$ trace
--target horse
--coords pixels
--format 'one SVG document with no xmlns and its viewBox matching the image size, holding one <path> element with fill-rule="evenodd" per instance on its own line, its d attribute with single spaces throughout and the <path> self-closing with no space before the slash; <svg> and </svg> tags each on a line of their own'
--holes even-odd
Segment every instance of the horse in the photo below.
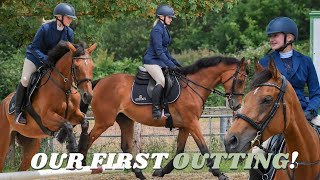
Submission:
<svg viewBox="0 0 320 180">
<path fill-rule="evenodd" d="M 183 153 L 188 136 L 191 134 L 202 154 L 209 153 L 209 151 L 200 128 L 199 119 L 204 108 L 204 104 L 210 93 L 215 92 L 228 98 L 230 108 L 236 110 L 240 108 L 245 85 L 246 77 L 248 73 L 247 63 L 244 58 L 240 61 L 236 58 L 216 56 L 201 59 L 197 61 L 192 65 L 181 68 L 178 78 L 181 85 L 180 87 L 181 91 L 179 98 L 169 105 L 170 112 L 173 119 L 173 127 L 179 128 L 177 144 L 176 154 Z M 88 137 L 88 144 L 78 144 L 85 147 L 80 152 L 85 156 L 83 164 L 86 164 L 85 160 L 89 149 L 94 141 L 105 131 L 114 124 L 115 120 L 119 124 L 121 131 L 121 148 L 124 153 L 132 153 L 134 121 L 148 126 L 163 127 L 166 123 L 166 119 L 156 120 L 152 120 L 151 105 L 137 105 L 133 103 L 130 97 L 131 89 L 135 79 L 135 76 L 120 73 L 111 75 L 99 80 L 93 89 L 94 95 L 91 105 L 95 120 L 95 124 Z M 156 170 L 152 175 L 161 177 L 171 172 L 174 168 L 173 159 L 162 169 Z M 213 175 L 218 176 L 222 179 L 227 177 L 218 170 L 209 169 Z M 141 179 L 145 179 L 140 169 L 133 169 L 137 178 Z M 220 84 L 222 84 L 227 94 L 225 94 L 213 88 Z M 212 159 L 208 159 L 207 166 L 212 167 L 213 163 Z"/>
<path fill-rule="evenodd" d="M 226 151 L 235 153 L 248 151 L 251 147 L 258 146 L 270 137 L 277 134 L 283 134 L 286 144 L 285 150 L 289 155 L 289 161 L 292 157 L 292 153 L 296 150 L 299 154 L 295 164 L 299 166 L 292 170 L 289 167 L 290 162 L 285 169 L 276 171 L 273 179 L 318 179 L 320 174 L 320 145 L 319 136 L 311 124 L 306 119 L 298 98 L 291 84 L 280 73 L 276 67 L 273 59 L 270 59 L 268 66 L 265 70 L 257 61 L 255 65 L 256 74 L 252 84 L 250 92 L 245 96 L 243 104 L 239 114 L 236 114 L 234 120 L 225 137 L 224 141 Z"/>
<path fill-rule="evenodd" d="M 69 151 L 74 152 L 78 151 L 74 136 L 72 133 L 72 126 L 83 122 L 84 116 L 80 109 L 80 99 L 86 103 L 90 103 L 93 95 L 91 80 L 92 81 L 94 65 L 90 56 L 97 46 L 94 43 L 90 48 L 86 49 L 81 45 L 74 45 L 68 42 L 60 41 L 48 54 L 48 60 L 43 71 L 43 75 L 35 89 L 31 97 L 32 104 L 26 107 L 32 107 L 36 116 L 32 116 L 29 111 L 25 111 L 27 121 L 27 125 L 20 125 L 16 123 L 14 113 L 9 115 L 9 105 L 10 101 L 14 95 L 14 92 L 10 94 L 1 102 L 0 109 L 0 133 L 1 131 L 0 141 L 2 144 L 0 147 L 0 172 L 2 172 L 4 167 L 6 156 L 11 142 L 16 138 L 18 142 L 22 147 L 22 161 L 18 171 L 26 171 L 30 166 L 33 155 L 39 150 L 42 138 L 53 136 L 61 128 L 67 129 L 69 146 L 67 147 Z"/>
</svg>

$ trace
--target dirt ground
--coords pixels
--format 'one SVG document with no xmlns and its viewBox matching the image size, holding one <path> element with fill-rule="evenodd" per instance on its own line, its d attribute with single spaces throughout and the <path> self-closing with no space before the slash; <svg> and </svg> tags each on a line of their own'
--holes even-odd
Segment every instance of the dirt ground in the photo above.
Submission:
<svg viewBox="0 0 320 180">
<path fill-rule="evenodd" d="M 158 178 L 152 177 L 152 173 L 145 173 L 146 178 L 150 180 L 210 180 L 215 180 L 219 178 L 213 176 L 211 173 L 207 172 L 193 172 L 187 173 L 179 172 L 175 172 L 170 174 L 166 175 L 162 178 Z M 95 180 L 133 180 L 137 179 L 134 174 L 135 173 L 114 173 L 110 174 L 105 174 L 87 175 L 79 176 L 65 177 L 49 178 L 49 180 L 89 180 L 90 179 Z M 239 172 L 235 173 L 225 173 L 229 178 L 231 180 L 247 180 L 248 178 L 248 173 L 244 172 Z"/>
</svg>

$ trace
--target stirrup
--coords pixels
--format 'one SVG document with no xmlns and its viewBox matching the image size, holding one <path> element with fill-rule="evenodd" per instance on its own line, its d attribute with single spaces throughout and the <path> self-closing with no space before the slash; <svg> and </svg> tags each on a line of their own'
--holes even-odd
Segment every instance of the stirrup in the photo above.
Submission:
<svg viewBox="0 0 320 180">
<path fill-rule="evenodd" d="M 23 112 L 21 112 L 17 115 L 19 116 L 16 116 L 15 122 L 17 123 L 15 124 L 26 125 L 27 123 L 27 122 L 25 118 L 23 117 L 21 116 L 23 116 Z M 21 119 L 22 117 L 23 119 Z M 20 121 L 22 120 L 22 122 Z"/>
</svg>

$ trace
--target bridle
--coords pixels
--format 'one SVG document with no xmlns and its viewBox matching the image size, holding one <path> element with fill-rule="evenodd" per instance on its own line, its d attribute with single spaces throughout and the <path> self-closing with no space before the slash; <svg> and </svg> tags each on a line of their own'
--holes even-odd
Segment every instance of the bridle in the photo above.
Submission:
<svg viewBox="0 0 320 180">
<path fill-rule="evenodd" d="M 189 82 L 205 90 L 215 94 L 219 95 L 223 97 L 227 97 L 229 100 L 234 96 L 244 96 L 244 92 L 241 93 L 235 92 L 235 88 L 238 77 L 239 74 L 245 77 L 246 79 L 247 75 L 240 72 L 240 67 L 238 64 L 236 69 L 235 73 L 226 80 L 220 84 L 224 84 L 223 85 L 228 82 L 228 81 L 233 80 L 231 90 L 231 92 L 225 93 L 217 89 L 212 89 L 205 87 L 190 79 L 178 72 L 174 72 L 180 80 L 181 80 L 188 86 L 201 98 L 202 102 L 203 102 L 202 107 L 204 109 L 205 100 L 203 98 L 194 88 L 189 85 Z"/>
<path fill-rule="evenodd" d="M 91 59 L 89 60 L 93 59 L 89 56 L 85 57 L 78 56 L 80 57 L 72 57 L 72 62 L 70 71 L 71 75 L 73 81 L 71 83 L 68 78 L 61 73 L 57 68 L 51 65 L 49 65 L 49 67 L 51 70 L 51 71 L 48 76 L 48 80 L 50 79 L 55 85 L 65 93 L 66 97 L 66 108 L 64 117 L 66 118 L 67 116 L 68 111 L 69 97 L 72 94 L 76 94 L 78 91 L 78 87 L 81 83 L 86 82 L 91 82 L 92 84 L 92 79 L 90 78 L 85 77 L 85 78 L 78 80 L 76 77 L 76 73 L 74 61 L 76 59 L 84 60 Z M 59 76 L 63 78 L 64 84 L 65 82 L 68 88 L 68 89 L 63 88 L 66 87 L 62 85 L 51 77 L 51 75 L 52 71 L 53 71 L 57 72 Z M 72 88 L 73 88 L 77 91 L 74 93 L 72 93 Z M 45 83 L 41 85 L 41 86 L 45 84 Z"/>
<path fill-rule="evenodd" d="M 257 134 L 255 138 L 251 141 L 251 147 L 253 147 L 256 142 L 259 142 L 257 146 L 267 152 L 269 152 L 268 150 L 261 146 L 261 137 L 264 131 L 269 123 L 273 118 L 279 108 L 281 103 L 283 105 L 284 125 L 282 133 L 283 134 L 285 130 L 287 122 L 286 117 L 286 104 L 284 101 L 284 95 L 287 84 L 287 82 L 286 78 L 282 75 L 281 77 L 282 81 L 282 83 L 281 87 L 275 84 L 269 83 L 265 83 L 259 84 L 254 87 L 258 87 L 267 86 L 278 88 L 279 92 L 278 96 L 268 116 L 266 117 L 261 125 L 256 123 L 254 120 L 245 115 L 240 113 L 236 114 L 234 118 L 240 118 L 244 120 L 257 130 Z M 320 160 L 313 162 L 295 162 L 295 166 L 302 165 L 309 166 L 316 165 L 320 163 Z M 290 179 L 294 179 L 294 168 L 293 171 L 293 175 L 291 176 L 287 167 L 287 174 Z M 264 180 L 264 174 L 262 173 Z M 258 173 L 261 174 L 261 172 Z"/>
<path fill-rule="evenodd" d="M 78 89 L 78 85 L 79 87 L 81 83 L 86 82 L 91 82 L 92 84 L 92 78 L 88 78 L 86 77 L 82 79 L 79 80 L 75 77 L 77 77 L 76 74 L 76 69 L 74 64 L 74 60 L 76 59 L 85 60 L 85 61 L 89 59 L 90 61 L 92 58 L 90 56 L 88 57 L 73 57 L 72 59 L 71 74 L 75 83 L 76 89 Z"/>
<path fill-rule="evenodd" d="M 226 98 L 231 99 L 233 95 L 234 96 L 244 96 L 244 92 L 241 93 L 235 92 L 235 88 L 237 80 L 239 74 L 245 77 L 246 79 L 247 75 L 246 74 L 240 73 L 240 66 L 238 65 L 236 70 L 234 74 L 226 80 L 220 84 L 224 84 L 223 85 L 229 81 L 233 78 L 232 86 L 231 88 L 231 92 L 225 93 L 225 97 L 228 97 Z"/>
<path fill-rule="evenodd" d="M 264 83 L 256 85 L 255 87 L 260 87 L 265 86 L 274 87 L 280 91 L 276 100 L 270 112 L 267 117 L 265 117 L 263 122 L 261 123 L 263 124 L 257 124 L 254 120 L 243 114 L 237 113 L 234 118 L 240 118 L 244 120 L 257 130 L 257 134 L 255 138 L 251 141 L 251 146 L 252 148 L 257 141 L 259 147 L 261 144 L 261 137 L 264 131 L 269 123 L 273 118 L 279 108 L 281 103 L 282 103 L 283 107 L 284 120 L 284 124 L 283 133 L 286 127 L 286 104 L 284 101 L 284 97 L 285 89 L 287 85 L 286 78 L 283 76 L 281 76 L 282 82 L 282 84 L 280 88 L 278 85 L 270 83 Z"/>
</svg>

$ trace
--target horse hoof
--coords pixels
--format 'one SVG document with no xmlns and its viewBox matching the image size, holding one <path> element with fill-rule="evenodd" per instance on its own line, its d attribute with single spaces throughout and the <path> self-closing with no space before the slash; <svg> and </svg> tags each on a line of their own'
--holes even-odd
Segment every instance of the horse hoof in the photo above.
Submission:
<svg viewBox="0 0 320 180">
<path fill-rule="evenodd" d="M 135 177 L 141 180 L 145 180 L 147 178 L 141 173 L 143 172 L 138 172 L 134 174 L 137 176 Z"/>
<path fill-rule="evenodd" d="M 82 166 L 86 166 L 87 165 L 85 160 L 83 161 L 82 162 Z"/>
<path fill-rule="evenodd" d="M 157 177 L 163 177 L 164 175 L 164 174 L 162 170 L 163 169 L 158 169 L 156 170 L 155 170 L 153 174 L 152 175 L 152 176 Z"/>
<path fill-rule="evenodd" d="M 229 178 L 227 176 L 222 173 L 221 173 L 218 179 L 221 180 L 229 180 Z"/>
</svg>

